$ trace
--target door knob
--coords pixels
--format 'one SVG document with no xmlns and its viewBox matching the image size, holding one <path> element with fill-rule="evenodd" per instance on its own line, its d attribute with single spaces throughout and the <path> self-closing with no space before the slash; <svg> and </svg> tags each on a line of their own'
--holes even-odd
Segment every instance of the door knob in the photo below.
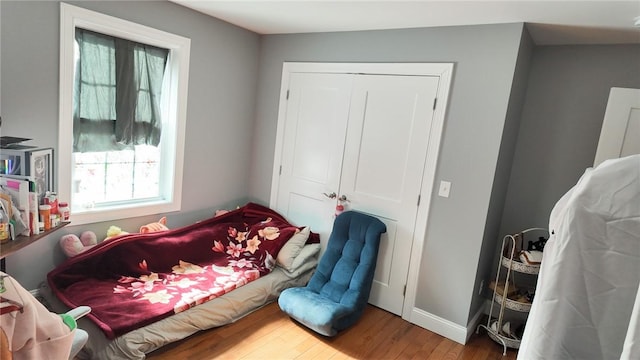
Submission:
<svg viewBox="0 0 640 360">
<path fill-rule="evenodd" d="M 323 193 L 323 195 L 330 199 L 335 199 L 337 196 L 335 192 L 333 192 L 329 194 L 325 193 Z"/>
<path fill-rule="evenodd" d="M 344 194 L 337 199 L 341 202 L 349 202 L 349 201 L 346 196 L 346 194 L 345 196 Z"/>
</svg>

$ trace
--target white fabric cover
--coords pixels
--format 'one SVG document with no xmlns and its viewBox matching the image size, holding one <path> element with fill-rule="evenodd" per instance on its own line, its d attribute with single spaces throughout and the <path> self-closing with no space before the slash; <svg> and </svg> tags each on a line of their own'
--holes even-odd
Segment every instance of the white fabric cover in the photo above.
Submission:
<svg viewBox="0 0 640 360">
<path fill-rule="evenodd" d="M 0 271 L 0 276 L 4 277 L 4 284 L 6 291 L 0 294 L 5 299 L 9 299 L 22 306 L 22 311 L 10 312 L 0 316 L 0 327 L 5 332 L 9 342 L 13 358 L 17 360 L 24 359 L 67 359 L 70 353 L 76 330 L 71 330 L 63 321 L 59 315 L 52 313 L 46 308 L 13 278 Z M 8 305 L 4 302 L 2 306 Z"/>
<path fill-rule="evenodd" d="M 640 154 L 624 158 L 606 161 L 594 169 L 588 169 L 576 185 L 561 198 L 553 209 L 550 218 L 550 238 L 546 244 L 534 299 L 518 354 L 518 359 L 620 359 L 638 359 L 640 352 L 640 289 Z"/>
</svg>

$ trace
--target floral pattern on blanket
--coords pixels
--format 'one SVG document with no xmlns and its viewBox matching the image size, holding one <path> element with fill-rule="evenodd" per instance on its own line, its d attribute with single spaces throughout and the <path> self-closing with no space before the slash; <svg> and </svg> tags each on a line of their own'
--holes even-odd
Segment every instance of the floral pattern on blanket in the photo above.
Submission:
<svg viewBox="0 0 640 360">
<path fill-rule="evenodd" d="M 264 226 L 272 223 L 272 218 L 268 218 L 251 228 L 245 223 L 242 228 L 235 226 L 228 226 L 226 239 L 214 239 L 211 251 L 222 254 L 222 259 L 213 264 L 200 265 L 180 260 L 172 268 L 170 273 L 162 273 L 153 271 L 153 260 L 144 260 L 137 265 L 142 271 L 149 273 L 137 277 L 121 276 L 113 290 L 114 294 L 118 294 L 154 304 L 172 306 L 176 314 L 225 294 L 260 277 L 262 273 L 269 273 L 275 265 L 275 261 L 270 252 L 264 249 L 269 243 L 279 238 L 281 230 L 275 226 Z"/>
<path fill-rule="evenodd" d="M 242 207 L 183 227 L 161 232 L 130 234 L 100 243 L 91 249 L 62 263 L 46 276 L 52 291 L 63 303 L 71 308 L 83 305 L 91 306 L 92 311 L 86 317 L 95 323 L 110 339 L 170 316 L 178 312 L 226 293 L 271 272 L 280 249 L 300 229 L 273 210 L 255 203 L 249 203 Z M 318 235 L 308 237 L 311 242 L 319 242 Z"/>
</svg>

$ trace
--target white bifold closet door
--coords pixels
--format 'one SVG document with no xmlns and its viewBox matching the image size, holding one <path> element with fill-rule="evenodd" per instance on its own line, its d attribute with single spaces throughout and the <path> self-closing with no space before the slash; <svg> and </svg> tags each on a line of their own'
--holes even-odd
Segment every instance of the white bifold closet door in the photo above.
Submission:
<svg viewBox="0 0 640 360">
<path fill-rule="evenodd" d="M 640 154 L 640 89 L 624 88 L 615 88 L 611 88 L 602 127 L 594 162 L 594 167 L 606 160 L 618 158 L 636 154 Z"/>
<path fill-rule="evenodd" d="M 403 310 L 404 296 L 424 170 L 439 78 L 430 76 L 306 73 L 292 73 L 289 79 L 287 99 L 281 99 L 281 106 L 286 106 L 282 135 L 281 154 L 276 153 L 277 186 L 272 191 L 272 207 L 298 225 L 309 225 L 312 231 L 320 233 L 323 249 L 331 232 L 337 199 L 344 196 L 346 210 L 355 210 L 376 216 L 386 224 L 387 230 L 382 239 L 373 286 L 369 303 L 401 316 Z"/>
</svg>

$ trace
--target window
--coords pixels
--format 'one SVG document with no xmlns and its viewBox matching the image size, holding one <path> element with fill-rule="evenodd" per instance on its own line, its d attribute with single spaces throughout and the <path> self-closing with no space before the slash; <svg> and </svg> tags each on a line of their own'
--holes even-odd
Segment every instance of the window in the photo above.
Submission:
<svg viewBox="0 0 640 360">
<path fill-rule="evenodd" d="M 80 224 L 180 210 L 188 67 L 190 43 L 189 39 L 84 9 L 61 3 L 60 118 L 58 156 L 58 190 L 60 199 L 69 200 L 74 224 Z"/>
</svg>

